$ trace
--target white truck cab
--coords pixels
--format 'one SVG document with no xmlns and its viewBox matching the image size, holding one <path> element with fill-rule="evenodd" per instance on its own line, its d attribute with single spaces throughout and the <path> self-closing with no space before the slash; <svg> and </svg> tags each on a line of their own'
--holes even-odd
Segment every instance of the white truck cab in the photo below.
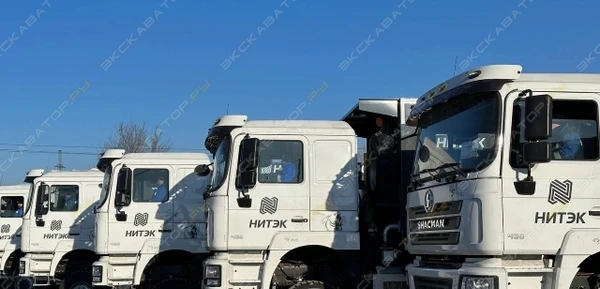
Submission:
<svg viewBox="0 0 600 289">
<path fill-rule="evenodd" d="M 99 197 L 103 174 L 97 169 L 82 171 L 53 171 L 47 172 L 33 180 L 33 185 L 23 217 L 21 248 L 25 256 L 20 259 L 19 266 L 19 275 L 32 281 L 35 286 L 58 285 L 62 288 L 91 288 L 91 273 L 92 263 L 98 258 L 94 252 L 93 239 L 94 224 L 93 211 L 94 206 Z"/>
<path fill-rule="evenodd" d="M 366 245 L 380 249 L 374 244 L 363 244 L 363 236 L 368 233 L 368 225 L 359 219 L 361 203 L 359 189 L 358 139 L 355 130 L 347 121 L 307 120 L 250 120 L 244 115 L 227 115 L 216 120 L 205 141 L 205 147 L 214 154 L 214 166 L 199 165 L 196 171 L 200 176 L 212 171 L 212 184 L 206 194 L 208 209 L 208 246 L 212 257 L 204 262 L 203 288 L 233 288 L 237 289 L 278 288 L 308 289 L 313 288 L 355 288 L 379 261 L 369 259 L 370 250 L 363 250 Z M 380 129 L 386 126 L 386 121 L 392 121 L 394 128 L 398 123 L 397 110 L 404 102 L 396 100 L 379 100 L 370 102 L 365 100 L 359 103 L 359 108 L 365 110 L 370 123 L 359 129 Z M 375 113 L 368 110 L 374 110 L 388 117 L 370 118 Z M 390 212 L 399 211 L 396 206 Z M 397 195 L 397 189 L 390 194 Z"/>
<path fill-rule="evenodd" d="M 9 288 L 9 284 L 15 284 L 20 279 L 18 273 L 20 258 L 24 255 L 21 250 L 21 243 L 22 219 L 30 190 L 32 190 L 32 183 L 33 178 L 43 175 L 43 170 L 36 169 L 28 172 L 24 182 L 26 183 L 21 185 L 0 186 L 0 269 L 2 273 L 0 277 L 0 287 L 5 288 Z"/>
<path fill-rule="evenodd" d="M 488 288 L 492 289 L 505 288 L 598 288 L 600 269 L 600 209 L 598 190 L 600 183 L 600 156 L 598 132 L 600 93 L 600 74 L 525 73 L 520 65 L 491 65 L 474 69 L 456 76 L 436 86 L 419 98 L 409 117 L 409 122 L 419 126 L 418 143 L 407 201 L 409 239 L 406 249 L 417 258 L 407 268 L 410 288 Z"/>
<path fill-rule="evenodd" d="M 103 188 L 96 212 L 96 251 L 101 258 L 93 264 L 93 287 L 118 288 L 129 288 L 133 286 L 137 288 L 196 288 L 200 285 L 202 278 L 200 274 L 202 263 L 208 255 L 206 240 L 206 218 L 203 199 L 203 193 L 209 182 L 209 177 L 200 177 L 193 172 L 198 164 L 210 165 L 209 157 L 203 153 L 126 153 L 120 149 L 106 150 L 99 160 L 97 167 L 104 172 Z"/>
</svg>

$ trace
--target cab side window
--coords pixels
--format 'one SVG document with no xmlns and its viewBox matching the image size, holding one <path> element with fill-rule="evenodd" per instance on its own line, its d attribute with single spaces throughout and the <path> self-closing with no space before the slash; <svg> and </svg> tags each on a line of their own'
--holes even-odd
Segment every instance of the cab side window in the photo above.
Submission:
<svg viewBox="0 0 600 289">
<path fill-rule="evenodd" d="M 598 131 L 598 107 L 596 102 L 591 100 L 553 100 L 553 106 L 552 137 L 548 140 L 552 147 L 552 161 L 558 161 L 562 160 L 591 161 L 598 160 L 599 154 Z M 524 127 L 524 100 L 520 99 L 515 101 L 513 109 L 510 162 L 511 166 L 517 168 L 525 168 L 526 164 L 523 163 Z"/>
<path fill-rule="evenodd" d="M 301 141 L 275 140 L 261 140 L 259 149 L 258 176 L 258 182 L 263 183 L 303 183 L 303 145 Z"/>
<path fill-rule="evenodd" d="M 168 200 L 169 194 L 169 187 L 170 183 L 169 176 L 169 169 L 152 169 L 136 168 L 133 172 L 133 202 L 164 202 Z"/>
<path fill-rule="evenodd" d="M 50 211 L 77 211 L 79 203 L 79 185 L 52 185 L 50 188 Z"/>
<path fill-rule="evenodd" d="M 0 198 L 0 217 L 5 218 L 15 218 L 22 217 L 23 213 L 23 204 L 24 198 L 20 196 L 6 196 Z"/>
</svg>

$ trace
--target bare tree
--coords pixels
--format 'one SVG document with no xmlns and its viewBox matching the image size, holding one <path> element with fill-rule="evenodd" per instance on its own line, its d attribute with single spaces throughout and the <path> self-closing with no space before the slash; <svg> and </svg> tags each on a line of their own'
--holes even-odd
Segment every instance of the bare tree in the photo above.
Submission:
<svg viewBox="0 0 600 289">
<path fill-rule="evenodd" d="M 121 121 L 116 127 L 116 129 L 106 140 L 101 147 L 101 153 L 108 149 L 125 149 L 126 153 L 155 152 L 166 152 L 171 150 L 171 142 L 167 139 L 163 139 L 161 130 L 156 126 L 153 130 L 149 131 L 144 123 L 125 122 Z"/>
</svg>

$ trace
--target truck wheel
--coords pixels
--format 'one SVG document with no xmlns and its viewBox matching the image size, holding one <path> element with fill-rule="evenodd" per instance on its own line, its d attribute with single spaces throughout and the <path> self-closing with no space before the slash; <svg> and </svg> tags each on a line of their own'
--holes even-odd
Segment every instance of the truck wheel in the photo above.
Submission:
<svg viewBox="0 0 600 289">
<path fill-rule="evenodd" d="M 33 287 L 33 279 L 26 277 L 18 277 L 15 282 L 15 289 L 32 289 Z"/>
<path fill-rule="evenodd" d="M 68 274 L 64 280 L 60 283 L 59 289 L 92 289 L 93 287 L 91 283 L 92 281 L 92 275 L 91 271 L 75 271 Z"/>
<path fill-rule="evenodd" d="M 300 281 L 302 282 L 297 283 L 288 289 L 334 289 L 334 288 L 320 281 Z"/>
<path fill-rule="evenodd" d="M 160 282 L 153 286 L 152 287 L 151 289 L 193 289 L 198 288 L 198 286 L 194 286 L 194 284 L 188 280 L 176 278 L 172 278 L 170 279 L 164 280 Z"/>
</svg>

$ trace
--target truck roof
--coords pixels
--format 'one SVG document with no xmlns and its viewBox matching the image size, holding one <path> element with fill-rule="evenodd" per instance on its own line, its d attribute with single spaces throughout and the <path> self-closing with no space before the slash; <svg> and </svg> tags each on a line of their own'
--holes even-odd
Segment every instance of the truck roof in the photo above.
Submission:
<svg viewBox="0 0 600 289">
<path fill-rule="evenodd" d="M 248 120 L 243 126 L 244 129 L 259 129 L 265 133 L 283 134 L 287 133 L 294 134 L 303 134 L 307 135 L 314 134 L 327 134 L 350 135 L 355 135 L 355 132 L 349 124 L 343 121 L 329 120 Z"/>
<path fill-rule="evenodd" d="M 299 120 L 293 119 L 271 120 L 248 120 L 248 116 L 244 115 L 226 115 L 217 119 L 209 132 L 223 127 L 236 128 L 242 128 L 245 130 L 258 130 L 262 133 L 273 134 L 283 134 L 287 133 L 294 134 L 303 134 L 307 135 L 314 134 L 327 134 L 350 135 L 355 135 L 354 129 L 345 122 L 334 120 Z"/>
<path fill-rule="evenodd" d="M 173 160 L 187 160 L 191 159 L 198 160 L 209 160 L 208 154 L 202 153 L 178 152 L 151 152 L 149 153 L 129 153 L 124 155 L 121 159 L 150 159 Z"/>
<path fill-rule="evenodd" d="M 82 170 L 60 171 L 55 171 L 57 170 L 50 171 L 41 176 L 41 178 L 52 177 L 70 178 L 89 177 L 95 177 L 102 174 L 103 173 L 99 170 L 94 168 L 93 169 L 87 170 Z"/>
<path fill-rule="evenodd" d="M 30 187 L 30 184 L 21 184 L 17 185 L 8 185 L 0 186 L 0 193 L 7 191 L 16 190 L 22 190 L 29 191 Z"/>
<path fill-rule="evenodd" d="M 503 64 L 501 65 L 489 65 L 476 68 L 457 75 L 437 85 L 418 98 L 417 106 L 427 99 L 432 99 L 438 95 L 455 88 L 472 82 L 486 80 L 503 80 L 506 82 L 531 82 L 554 83 L 559 83 L 564 85 L 571 84 L 596 84 L 600 85 L 600 74 L 568 73 L 523 73 L 522 65 L 515 65 Z"/>
<path fill-rule="evenodd" d="M 535 83 L 546 83 L 556 85 L 556 90 L 568 90 L 570 85 L 579 85 L 583 84 L 600 86 L 600 74 L 566 73 L 522 73 L 522 65 L 501 64 L 503 65 L 491 65 L 475 68 L 455 76 L 437 85 L 429 90 L 419 97 L 410 115 L 410 124 L 415 124 L 416 117 L 431 107 L 443 102 L 447 101 L 448 97 L 452 97 L 448 93 L 452 95 L 459 93 L 461 88 L 468 84 L 481 83 L 484 81 L 503 85 L 503 83 Z M 454 89 L 458 88 L 450 93 Z"/>
</svg>

